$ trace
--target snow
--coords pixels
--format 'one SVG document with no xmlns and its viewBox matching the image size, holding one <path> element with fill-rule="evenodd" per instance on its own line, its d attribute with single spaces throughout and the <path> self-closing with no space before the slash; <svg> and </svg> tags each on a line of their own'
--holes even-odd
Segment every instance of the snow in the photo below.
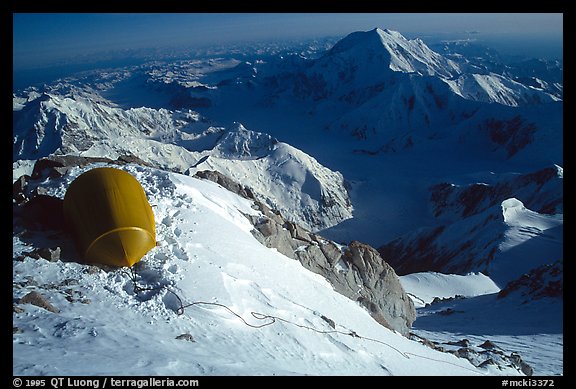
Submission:
<svg viewBox="0 0 576 389">
<path fill-rule="evenodd" d="M 199 170 L 216 170 L 230 176 L 253 190 L 261 200 L 281 210 L 287 218 L 315 231 L 330 227 L 352 216 L 352 209 L 341 173 L 329 170 L 309 155 L 285 143 L 281 143 L 267 134 L 246 129 L 241 123 L 235 123 L 229 128 L 213 126 L 208 119 L 191 110 L 168 110 L 164 108 L 155 109 L 146 107 L 125 109 L 119 108 L 89 91 L 75 91 L 79 96 L 77 100 L 66 96 L 46 94 L 42 101 L 33 101 L 28 108 L 33 114 L 20 116 L 21 120 L 15 119 L 13 160 L 35 159 L 54 153 L 72 154 L 90 157 L 104 157 L 115 159 L 123 155 L 135 155 L 144 161 L 165 169 L 193 173 Z M 19 104 L 15 98 L 13 103 L 15 111 Z"/>
<path fill-rule="evenodd" d="M 434 341 L 445 342 L 466 339 L 477 345 L 488 339 L 505 350 L 518 352 L 533 369 L 536 376 L 564 375 L 563 360 L 563 312 L 561 300 L 545 298 L 524 304 L 516 297 L 498 299 L 494 293 L 475 297 L 434 304 L 429 307 L 418 309 L 418 316 L 413 326 L 413 332 Z M 453 314 L 439 314 L 450 308 Z"/>
<path fill-rule="evenodd" d="M 375 59 L 374 63 L 383 65 L 395 72 L 413 73 L 418 72 L 422 74 L 449 77 L 459 71 L 458 66 L 450 60 L 429 49 L 420 39 L 409 40 L 397 31 L 376 28 L 370 31 L 352 33 L 337 43 L 327 55 L 331 56 L 338 55 L 346 59 L 366 57 L 366 51 Z M 378 63 L 379 58 L 383 63 Z"/>
<path fill-rule="evenodd" d="M 36 160 L 32 160 L 22 159 L 23 160 L 18 160 L 14 162 L 13 163 L 13 184 L 20 176 L 25 175 L 31 176 L 33 169 Z"/>
<path fill-rule="evenodd" d="M 410 294 L 416 307 L 421 307 L 433 301 L 435 297 L 444 298 L 448 298 L 457 296 L 472 297 L 500 292 L 500 288 L 487 276 L 481 273 L 470 273 L 466 275 L 449 274 L 445 274 L 434 272 L 424 272 L 422 273 L 413 273 L 399 277 L 402 285 L 406 292 Z"/>
<path fill-rule="evenodd" d="M 365 309 L 334 291 L 325 279 L 304 269 L 299 263 L 261 245 L 250 234 L 243 213 L 254 213 L 251 202 L 229 193 L 216 184 L 177 174 L 133 165 L 124 168 L 136 177 L 143 186 L 153 207 L 157 224 L 158 247 L 150 251 L 137 266 L 139 286 L 163 288 L 135 294 L 128 272 L 123 269 L 89 271 L 90 267 L 74 261 L 52 262 L 28 257 L 14 262 L 13 271 L 15 302 L 31 290 L 41 291 L 60 312 L 56 314 L 31 305 L 21 305 L 25 312 L 14 314 L 13 325 L 21 330 L 13 335 L 13 375 L 363 375 L 462 375 L 519 374 L 515 370 L 477 369 L 467 361 L 449 354 L 437 352 L 387 329 L 376 323 Z M 202 301 L 223 304 L 248 323 L 258 326 L 270 321 L 251 316 L 251 311 L 284 319 L 258 329 L 249 327 L 223 307 L 212 305 L 196 305 L 186 308 L 183 315 L 176 315 L 179 304 L 177 296 L 185 303 Z M 68 184 L 83 171 L 99 165 L 72 170 L 69 175 L 48 182 L 46 186 L 51 194 L 62 197 Z M 27 244 L 14 235 L 14 258 L 28 250 Z M 333 330 L 321 316 L 334 320 L 338 333 L 320 333 L 299 326 L 311 327 L 319 331 Z M 175 339 L 182 334 L 191 334 L 193 341 Z M 83 303 L 69 296 L 80 296 L 91 303 Z M 351 330 L 364 338 L 349 337 Z"/>
<path fill-rule="evenodd" d="M 539 103 L 544 102 L 559 101 L 559 98 L 550 94 L 544 92 L 540 89 L 531 88 L 497 74 L 492 73 L 490 74 L 465 74 L 453 80 L 444 80 L 455 93 L 467 99 L 488 102 L 496 102 L 500 104 L 511 106 L 518 106 L 536 101 Z"/>
<path fill-rule="evenodd" d="M 499 255 L 499 260 L 494 262 L 490 270 L 499 275 L 498 281 L 505 279 L 509 281 L 545 263 L 550 263 L 563 258 L 563 214 L 553 215 L 542 215 L 525 208 L 519 200 L 512 198 L 502 202 L 502 209 L 505 223 L 508 227 L 505 232 L 503 241 L 498 245 Z"/>
<path fill-rule="evenodd" d="M 314 158 L 283 142 L 273 141 L 269 136 L 265 137 L 265 146 L 261 146 L 262 140 L 261 134 L 255 137 L 252 136 L 239 140 L 237 135 L 225 136 L 224 142 L 217 146 L 218 152 L 197 164 L 187 172 L 191 175 L 200 170 L 216 170 L 238 182 L 251 187 L 258 197 L 273 209 L 277 209 L 288 218 L 296 221 L 308 230 L 315 231 L 331 227 L 344 220 L 351 218 L 353 209 L 348 198 L 348 194 L 344 188 L 344 178 L 340 172 L 330 170 L 323 166 Z M 255 147 L 248 144 L 254 137 L 258 143 Z"/>
<path fill-rule="evenodd" d="M 425 272 L 400 276 L 401 283 L 414 302 L 417 309 L 417 318 L 413 325 L 413 333 L 442 344 L 466 339 L 476 347 L 488 339 L 504 350 L 518 352 L 533 369 L 536 376 L 546 376 L 563 375 L 563 304 L 561 300 L 548 298 L 528 301 L 518 294 L 512 294 L 504 298 L 496 297 L 500 289 L 488 276 L 478 273 L 471 273 L 466 275 L 444 274 L 432 272 Z M 445 300 L 431 304 L 434 297 L 438 297 Z M 452 314 L 446 314 L 448 309 L 454 310 Z M 457 295 L 462 296 L 452 300 Z"/>
</svg>

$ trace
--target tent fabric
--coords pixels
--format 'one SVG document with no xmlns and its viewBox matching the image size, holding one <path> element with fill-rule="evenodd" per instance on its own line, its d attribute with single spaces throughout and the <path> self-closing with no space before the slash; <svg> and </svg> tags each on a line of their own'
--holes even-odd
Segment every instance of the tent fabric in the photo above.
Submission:
<svg viewBox="0 0 576 389">
<path fill-rule="evenodd" d="M 64 198 L 64 215 L 80 253 L 87 263 L 98 263 L 121 267 L 131 267 L 156 245 L 155 221 L 153 212 L 142 187 L 136 178 L 129 173 L 116 168 L 104 167 L 90 170 L 82 174 L 71 183 Z"/>
</svg>

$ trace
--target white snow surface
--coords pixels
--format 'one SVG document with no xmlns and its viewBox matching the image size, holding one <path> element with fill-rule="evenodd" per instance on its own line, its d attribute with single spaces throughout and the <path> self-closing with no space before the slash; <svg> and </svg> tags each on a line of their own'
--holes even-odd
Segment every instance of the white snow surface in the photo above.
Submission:
<svg viewBox="0 0 576 389">
<path fill-rule="evenodd" d="M 23 175 L 31 175 L 33 171 L 34 164 L 36 163 L 36 160 L 18 160 L 13 163 L 13 183 L 20 177 Z"/>
<path fill-rule="evenodd" d="M 215 184 L 186 176 L 134 165 L 123 167 L 136 177 L 143 186 L 154 209 L 159 245 L 148 253 L 136 267 L 140 286 L 164 288 L 135 294 L 127 269 L 114 269 L 89 272 L 90 268 L 69 258 L 70 262 L 36 260 L 29 258 L 13 262 L 14 296 L 15 302 L 33 289 L 43 293 L 61 313 L 53 313 L 32 305 L 21 305 L 25 312 L 14 314 L 13 325 L 23 332 L 13 334 L 13 375 L 379 375 L 459 375 L 520 374 L 514 369 L 476 368 L 467 361 L 448 354 L 435 351 L 385 328 L 373 320 L 365 309 L 334 291 L 325 279 L 308 271 L 297 262 L 261 245 L 252 237 L 246 213 L 256 213 L 250 201 L 238 197 Z M 184 304 L 199 301 L 223 304 L 253 326 L 261 325 L 271 320 L 257 320 L 250 312 L 276 316 L 285 320 L 258 329 L 249 327 L 225 308 L 212 305 L 197 305 L 186 308 L 183 315 L 176 315 L 179 304 L 176 293 Z M 74 169 L 68 175 L 47 184 L 50 193 L 61 198 L 73 178 L 96 165 Z M 14 235 L 14 258 L 30 249 L 24 241 Z M 322 331 L 333 330 L 321 316 L 334 320 L 338 333 L 320 333 L 298 326 L 306 326 Z M 66 294 L 90 299 L 90 304 L 66 298 Z M 191 334 L 193 342 L 175 338 L 182 334 Z M 374 340 L 349 336 L 350 331 Z"/>
<path fill-rule="evenodd" d="M 538 89 L 530 88 L 512 80 L 496 74 L 464 74 L 455 79 L 443 79 L 450 87 L 454 92 L 466 99 L 485 102 L 495 102 L 503 105 L 516 106 L 523 104 L 539 103 L 555 101 L 560 101 L 560 99 L 548 93 L 544 93 Z"/>
<path fill-rule="evenodd" d="M 345 59 L 349 61 L 355 58 L 364 58 L 368 52 L 371 58 L 376 58 L 382 61 L 385 66 L 388 62 L 388 69 L 396 72 L 417 73 L 425 75 L 435 75 L 443 77 L 451 77 L 451 75 L 460 72 L 457 64 L 428 48 L 421 39 L 408 40 L 400 32 L 391 30 L 377 28 L 370 31 L 352 33 L 337 43 L 329 53 L 329 55 L 339 55 L 346 54 Z"/>
<path fill-rule="evenodd" d="M 188 171 L 191 175 L 198 170 L 213 170 L 218 171 L 238 182 L 250 186 L 267 205 L 298 222 L 302 226 L 309 230 L 315 231 L 322 227 L 330 227 L 352 217 L 352 209 L 346 191 L 342 191 L 344 184 L 344 179 L 341 173 L 325 168 L 313 158 L 297 149 L 283 142 L 277 142 L 258 158 L 247 157 L 237 158 L 235 156 L 211 157 Z M 250 150 L 248 146 L 235 144 L 233 149 Z M 327 206 L 333 200 L 337 206 Z"/>
<path fill-rule="evenodd" d="M 235 179 L 243 185 L 251 188 L 258 198 L 283 212 L 286 217 L 313 231 L 329 228 L 344 220 L 351 218 L 353 209 L 341 173 L 326 168 L 309 155 L 285 143 L 280 143 L 268 134 L 249 130 L 237 122 L 230 128 L 212 126 L 208 120 L 192 110 L 170 110 L 163 108 L 156 109 L 147 107 L 123 109 L 116 106 L 88 89 L 76 92 L 75 98 L 59 95 L 46 94 L 29 104 L 27 108 L 34 113 L 16 120 L 13 133 L 14 181 L 24 169 L 23 158 L 34 159 L 51 154 L 67 154 L 115 159 L 123 155 L 135 155 L 144 161 L 165 169 L 193 173 L 199 170 L 216 170 Z M 13 111 L 21 111 L 21 99 L 14 97 L 13 102 Z"/>
<path fill-rule="evenodd" d="M 431 303 L 435 297 L 444 298 L 454 297 L 458 295 L 465 297 L 472 297 L 500 292 L 500 288 L 487 276 L 481 273 L 470 273 L 466 275 L 448 274 L 444 274 L 436 272 L 422 272 L 400 276 L 400 281 L 404 289 L 411 297 L 416 307 L 422 307 L 427 303 Z"/>
</svg>

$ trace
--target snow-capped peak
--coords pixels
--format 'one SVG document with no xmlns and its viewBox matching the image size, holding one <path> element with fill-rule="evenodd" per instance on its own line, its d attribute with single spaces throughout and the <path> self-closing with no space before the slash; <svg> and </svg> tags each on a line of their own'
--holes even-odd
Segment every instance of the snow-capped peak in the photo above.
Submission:
<svg viewBox="0 0 576 389">
<path fill-rule="evenodd" d="M 216 146 L 217 153 L 221 157 L 229 159 L 256 159 L 264 157 L 274 150 L 275 146 L 279 141 L 267 134 L 248 130 L 240 123 L 234 123 L 233 128 L 223 136 Z"/>
<path fill-rule="evenodd" d="M 328 54 L 329 56 L 340 55 L 347 55 L 354 58 L 360 58 L 369 62 L 381 62 L 394 72 L 415 73 L 423 75 L 434 75 L 446 78 L 451 78 L 460 72 L 457 64 L 432 50 L 420 39 L 410 40 L 406 38 L 399 32 L 386 29 L 375 28 L 369 31 L 352 33 L 337 43 Z"/>
</svg>

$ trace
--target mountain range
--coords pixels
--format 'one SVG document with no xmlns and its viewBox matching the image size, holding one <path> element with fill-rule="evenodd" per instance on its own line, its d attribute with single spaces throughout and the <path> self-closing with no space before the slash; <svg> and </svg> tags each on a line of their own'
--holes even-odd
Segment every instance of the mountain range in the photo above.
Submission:
<svg viewBox="0 0 576 389">
<path fill-rule="evenodd" d="M 563 257 L 563 71 L 561 62 L 535 60 L 505 65 L 494 51 L 465 42 L 448 42 L 430 47 L 422 39 L 408 39 L 397 31 L 377 29 L 349 34 L 325 51 L 320 47 L 306 53 L 287 50 L 268 55 L 245 52 L 240 60 L 228 57 L 152 62 L 121 68 L 86 72 L 47 84 L 13 92 L 13 181 L 25 174 L 32 177 L 34 164 L 43 158 L 74 156 L 85 158 L 127 159 L 173 174 L 193 176 L 212 170 L 242 186 L 251 199 L 271 209 L 273 222 L 251 221 L 260 242 L 327 278 L 341 294 L 353 299 L 353 283 L 363 279 L 367 299 L 387 311 L 380 287 L 371 284 L 389 264 L 401 278 L 428 272 L 486 276 L 492 283 L 482 294 L 527 288 L 526 275 L 540 276 L 554 266 L 553 277 L 545 278 L 539 290 L 556 290 Z M 342 262 L 339 256 L 312 254 L 321 238 L 303 238 L 294 225 L 331 242 L 330 247 L 342 246 Z M 363 261 L 350 260 L 359 272 L 352 276 L 340 276 L 346 262 L 346 247 Z M 543 304 L 542 297 L 558 301 L 562 294 L 524 293 L 534 308 Z M 410 284 L 410 295 L 423 314 L 432 312 L 430 307 L 420 307 L 422 291 Z M 430 321 L 422 318 L 421 334 L 427 333 Z M 514 301 L 516 293 L 503 293 L 503 301 Z M 552 317 L 562 317 L 561 304 Z M 158 185 L 150 183 L 150 190 L 163 190 Z M 378 249 L 363 248 L 358 240 Z M 439 282 L 440 278 L 424 277 L 429 282 Z M 476 292 L 467 297 L 480 298 Z"/>
</svg>

